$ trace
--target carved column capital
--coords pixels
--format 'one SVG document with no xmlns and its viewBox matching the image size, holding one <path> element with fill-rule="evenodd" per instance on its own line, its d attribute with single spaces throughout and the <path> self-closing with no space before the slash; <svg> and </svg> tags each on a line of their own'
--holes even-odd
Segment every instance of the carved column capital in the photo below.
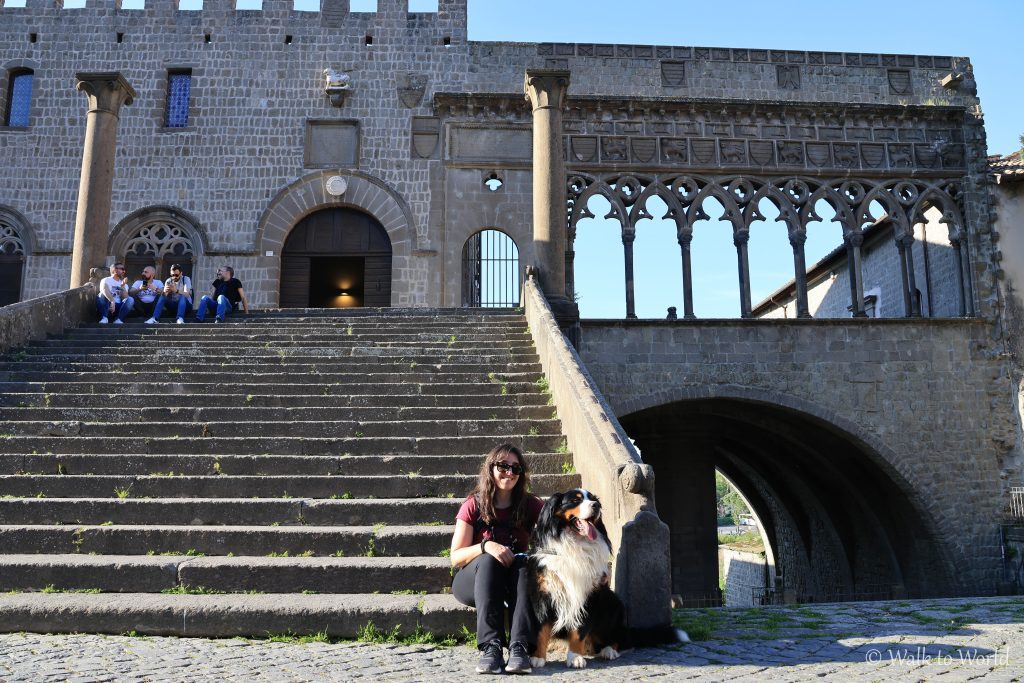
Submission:
<svg viewBox="0 0 1024 683">
<path fill-rule="evenodd" d="M 137 93 L 122 75 L 118 72 L 89 73 L 81 72 L 76 74 L 76 89 L 86 94 L 89 98 L 89 111 L 108 113 L 118 117 L 121 107 L 131 105 Z"/>
<path fill-rule="evenodd" d="M 527 99 L 531 104 L 534 111 L 541 109 L 552 109 L 563 110 L 565 106 L 570 79 L 570 74 L 568 70 L 532 69 L 526 71 L 524 89 Z"/>
</svg>

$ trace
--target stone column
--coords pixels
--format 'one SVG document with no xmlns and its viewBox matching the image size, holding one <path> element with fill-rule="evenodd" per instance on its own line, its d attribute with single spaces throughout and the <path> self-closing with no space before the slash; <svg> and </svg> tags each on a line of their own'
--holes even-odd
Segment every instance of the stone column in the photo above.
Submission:
<svg viewBox="0 0 1024 683">
<path fill-rule="evenodd" d="M 578 319 L 578 308 L 567 298 L 565 260 L 566 256 L 567 212 L 566 178 L 563 159 L 562 118 L 571 72 L 564 70 L 532 69 L 526 72 L 524 89 L 533 112 L 533 236 L 539 282 L 560 324 L 564 327 Z"/>
<path fill-rule="evenodd" d="M 106 259 L 119 113 L 122 106 L 131 104 L 136 94 L 134 90 L 119 72 L 104 73 L 76 73 L 76 88 L 88 95 L 89 101 L 75 228 L 70 287 L 74 288 L 89 282 L 92 267 L 104 268 Z"/>
</svg>

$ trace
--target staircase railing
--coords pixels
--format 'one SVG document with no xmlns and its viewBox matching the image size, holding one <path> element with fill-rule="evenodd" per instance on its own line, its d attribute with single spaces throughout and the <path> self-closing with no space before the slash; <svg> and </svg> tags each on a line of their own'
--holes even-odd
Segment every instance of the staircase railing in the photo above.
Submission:
<svg viewBox="0 0 1024 683">
<path fill-rule="evenodd" d="M 658 517 L 654 502 L 654 471 L 648 464 L 644 464 L 577 354 L 560 330 L 545 297 L 531 275 L 524 284 L 523 304 L 530 329 L 575 465 L 584 485 L 601 499 L 604 519 L 614 550 L 612 586 L 626 604 L 629 624 L 635 628 L 669 624 L 671 602 L 669 529 Z"/>
<path fill-rule="evenodd" d="M 95 299 L 98 291 L 96 284 L 90 283 L 80 287 L 0 307 L 0 354 L 24 346 L 30 341 L 44 339 L 51 334 L 60 334 L 69 328 L 76 327 L 82 322 L 89 319 L 90 314 L 95 318 Z"/>
</svg>

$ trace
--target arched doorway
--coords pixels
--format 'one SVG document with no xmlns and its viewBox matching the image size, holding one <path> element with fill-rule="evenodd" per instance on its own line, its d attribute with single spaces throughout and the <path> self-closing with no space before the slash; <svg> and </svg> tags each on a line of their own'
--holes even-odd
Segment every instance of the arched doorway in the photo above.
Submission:
<svg viewBox="0 0 1024 683">
<path fill-rule="evenodd" d="M 283 247 L 280 289 L 280 307 L 285 308 L 389 307 L 391 302 L 391 283 L 392 249 L 390 238 L 380 222 L 368 214 L 351 208 L 329 208 L 311 214 L 298 223 L 290 233 Z"/>
<path fill-rule="evenodd" d="M 469 307 L 514 308 L 519 306 L 521 280 L 519 268 L 519 251 L 515 241 L 507 234 L 497 229 L 486 229 L 472 235 L 464 244 L 462 262 L 462 306 Z"/>
</svg>

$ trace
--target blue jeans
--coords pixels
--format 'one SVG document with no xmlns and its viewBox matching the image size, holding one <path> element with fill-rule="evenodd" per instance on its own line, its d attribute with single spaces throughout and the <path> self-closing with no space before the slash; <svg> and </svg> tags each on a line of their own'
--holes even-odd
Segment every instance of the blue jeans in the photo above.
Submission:
<svg viewBox="0 0 1024 683">
<path fill-rule="evenodd" d="M 191 298 L 180 294 L 176 303 L 172 299 L 170 303 L 177 306 L 177 318 L 183 319 L 187 310 L 191 306 L 192 302 Z M 158 320 L 165 306 L 168 302 L 168 297 L 160 296 L 154 309 L 153 318 Z"/>
<path fill-rule="evenodd" d="M 134 300 L 131 296 L 119 303 L 115 305 L 115 309 L 114 316 L 123 322 L 134 306 Z M 110 304 L 109 300 L 99 294 L 96 301 L 97 309 L 100 318 L 107 318 L 111 317 L 109 311 Z"/>
<path fill-rule="evenodd" d="M 215 316 L 217 320 L 223 320 L 226 314 L 232 310 L 232 305 L 228 298 L 224 295 L 219 295 L 216 300 L 216 312 Z M 195 317 L 197 321 L 203 322 L 208 307 L 213 307 L 214 303 L 214 299 L 208 295 L 204 295 L 200 301 Z"/>
</svg>

